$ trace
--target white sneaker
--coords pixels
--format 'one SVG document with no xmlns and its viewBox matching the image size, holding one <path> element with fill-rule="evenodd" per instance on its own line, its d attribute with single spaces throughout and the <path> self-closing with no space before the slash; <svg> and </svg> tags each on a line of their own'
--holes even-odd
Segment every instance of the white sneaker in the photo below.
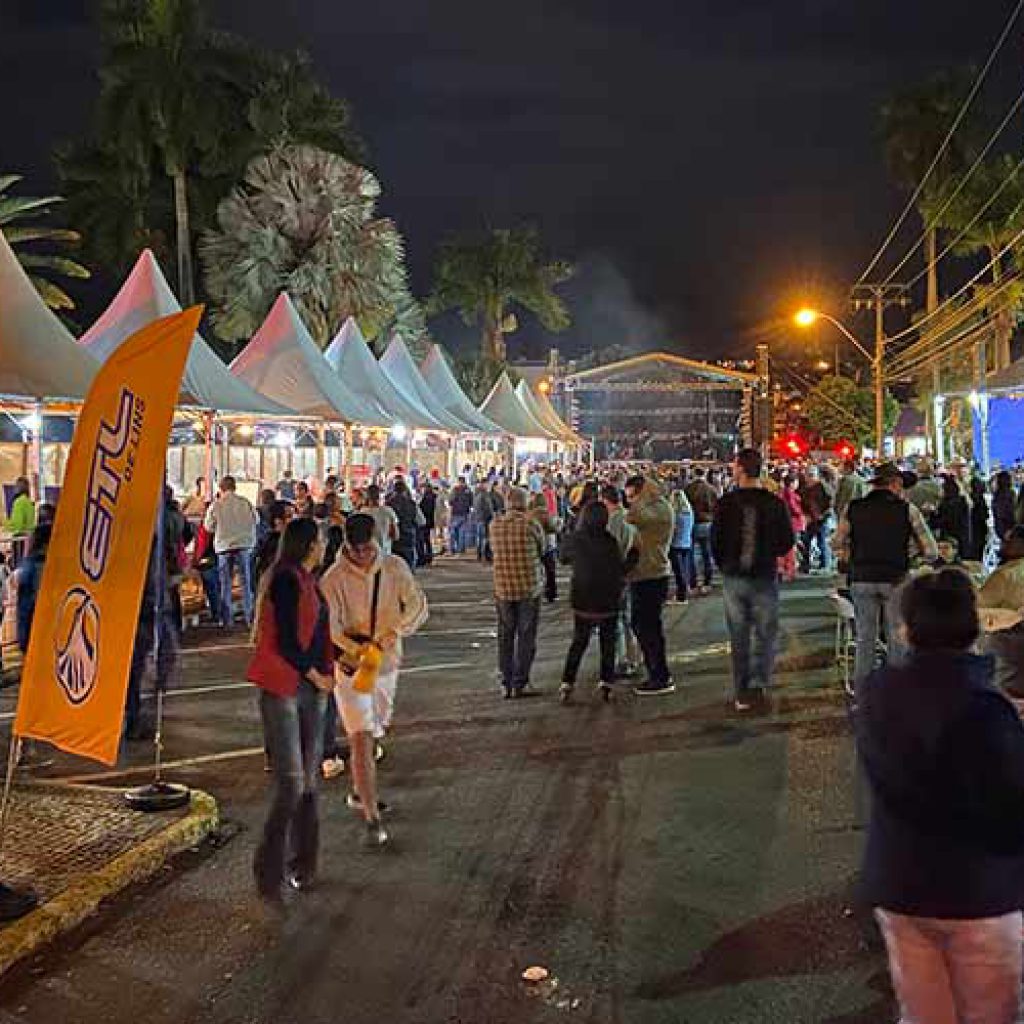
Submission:
<svg viewBox="0 0 1024 1024">
<path fill-rule="evenodd" d="M 326 758 L 322 764 L 322 774 L 325 780 L 331 780 L 343 774 L 345 770 L 345 761 L 340 757 Z"/>
</svg>

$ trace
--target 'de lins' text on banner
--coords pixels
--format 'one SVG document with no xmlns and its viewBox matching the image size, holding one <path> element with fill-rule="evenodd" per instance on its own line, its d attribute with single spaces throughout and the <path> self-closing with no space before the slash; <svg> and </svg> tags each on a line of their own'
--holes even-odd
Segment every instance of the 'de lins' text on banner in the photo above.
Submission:
<svg viewBox="0 0 1024 1024">
<path fill-rule="evenodd" d="M 97 375 L 82 409 L 71 446 L 57 514 L 45 564 L 23 670 L 14 734 L 49 741 L 62 749 L 112 765 L 116 763 L 135 634 L 164 474 L 167 444 L 186 360 L 201 314 L 200 306 L 150 323 L 118 347 Z"/>
</svg>

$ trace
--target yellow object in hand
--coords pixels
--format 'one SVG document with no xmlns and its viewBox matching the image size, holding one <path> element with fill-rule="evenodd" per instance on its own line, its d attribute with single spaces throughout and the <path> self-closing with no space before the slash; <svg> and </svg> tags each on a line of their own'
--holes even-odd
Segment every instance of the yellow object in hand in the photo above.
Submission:
<svg viewBox="0 0 1024 1024">
<path fill-rule="evenodd" d="M 370 693 L 374 689 L 382 661 L 383 652 L 375 643 L 366 643 L 363 648 L 356 671 L 353 677 L 353 687 L 355 691 L 362 693 Z"/>
</svg>

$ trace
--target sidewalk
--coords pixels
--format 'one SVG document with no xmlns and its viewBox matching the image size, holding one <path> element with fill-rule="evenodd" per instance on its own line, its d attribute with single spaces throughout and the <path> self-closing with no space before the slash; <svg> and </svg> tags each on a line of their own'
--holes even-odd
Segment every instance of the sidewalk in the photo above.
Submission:
<svg viewBox="0 0 1024 1024">
<path fill-rule="evenodd" d="M 30 887 L 40 898 L 40 906 L 27 917 L 0 927 L 0 975 L 96 912 L 100 904 L 133 884 L 150 878 L 176 854 L 195 845 L 217 828 L 219 819 L 217 803 L 208 794 L 193 790 L 190 806 L 162 814 L 145 814 L 128 808 L 119 790 L 56 784 L 37 783 L 15 786 L 12 794 L 4 850 L 0 860 L 0 878 L 9 885 Z"/>
</svg>

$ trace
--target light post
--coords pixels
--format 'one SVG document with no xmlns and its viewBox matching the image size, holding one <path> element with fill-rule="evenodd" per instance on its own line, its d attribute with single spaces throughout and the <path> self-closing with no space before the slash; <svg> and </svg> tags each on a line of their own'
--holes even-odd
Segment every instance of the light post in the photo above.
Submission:
<svg viewBox="0 0 1024 1024">
<path fill-rule="evenodd" d="M 879 322 L 876 332 L 876 342 L 874 355 L 862 344 L 841 321 L 827 313 L 805 307 L 797 312 L 793 320 L 800 328 L 808 328 L 821 319 L 826 320 L 841 332 L 871 364 L 875 405 L 875 429 L 877 457 L 881 460 L 884 456 L 884 384 L 883 361 L 885 338 Z"/>
</svg>

